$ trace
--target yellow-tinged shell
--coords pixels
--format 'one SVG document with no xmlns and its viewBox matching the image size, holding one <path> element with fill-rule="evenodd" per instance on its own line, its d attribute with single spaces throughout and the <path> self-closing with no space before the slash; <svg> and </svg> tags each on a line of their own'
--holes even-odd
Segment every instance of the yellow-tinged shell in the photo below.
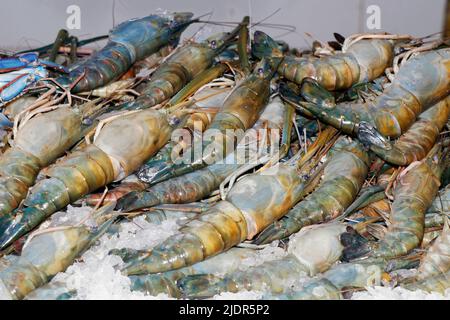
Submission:
<svg viewBox="0 0 450 320">
<path fill-rule="evenodd" d="M 169 140 L 172 129 L 168 122 L 165 114 L 155 110 L 148 109 L 123 116 L 108 123 L 102 128 L 94 143 L 98 147 L 108 155 L 113 163 L 115 180 L 119 180 L 127 176 L 140 167 L 143 162 L 149 158 L 154 154 Z"/>
</svg>

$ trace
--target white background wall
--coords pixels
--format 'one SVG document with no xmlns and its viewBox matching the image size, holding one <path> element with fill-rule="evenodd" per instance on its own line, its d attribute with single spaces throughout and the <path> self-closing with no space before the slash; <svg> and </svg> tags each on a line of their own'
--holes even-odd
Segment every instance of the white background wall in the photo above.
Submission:
<svg viewBox="0 0 450 320">
<path fill-rule="evenodd" d="M 345 35 L 367 31 L 366 22 L 367 17 L 366 10 L 368 6 L 374 4 L 381 8 L 381 30 L 393 33 L 405 33 L 420 36 L 442 31 L 444 14 L 445 0 L 273 0 L 139 0 L 14 0 L 8 1 L 2 0 L 0 10 L 0 48 L 7 49 L 28 48 L 43 45 L 52 42 L 58 30 L 65 27 L 68 16 L 65 9 L 73 3 L 81 8 L 81 29 L 69 31 L 81 39 L 106 33 L 113 25 L 130 18 L 139 17 L 155 12 L 158 8 L 179 11 L 191 11 L 198 15 L 213 11 L 212 20 L 223 21 L 238 21 L 245 15 L 251 15 L 253 22 L 262 19 L 280 8 L 282 9 L 266 22 L 279 23 L 294 25 L 297 32 L 278 37 L 288 41 L 292 46 L 303 47 L 312 40 L 304 32 L 308 32 L 318 40 L 331 40 L 333 31 Z M 223 27 L 205 27 L 203 34 L 224 30 Z M 285 33 L 284 31 L 260 28 L 276 37 Z M 197 24 L 190 27 L 186 32 L 187 36 L 194 33 L 201 26 Z"/>
</svg>

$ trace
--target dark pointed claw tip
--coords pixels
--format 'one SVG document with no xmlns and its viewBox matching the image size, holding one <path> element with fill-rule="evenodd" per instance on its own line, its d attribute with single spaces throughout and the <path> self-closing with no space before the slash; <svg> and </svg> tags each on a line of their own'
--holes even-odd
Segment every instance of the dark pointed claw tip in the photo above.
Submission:
<svg viewBox="0 0 450 320">
<path fill-rule="evenodd" d="M 254 244 L 258 245 L 262 245 L 270 243 L 276 239 L 276 233 L 274 236 L 273 231 L 273 229 L 271 228 L 269 229 L 267 229 L 260 233 L 253 241 Z"/>
<path fill-rule="evenodd" d="M 302 97 L 308 102 L 318 106 L 330 109 L 335 107 L 336 105 L 335 99 L 333 95 L 327 90 L 319 84 L 317 80 L 307 77 L 302 80 L 300 87 L 300 92 Z"/>
<path fill-rule="evenodd" d="M 279 85 L 278 89 L 280 94 L 282 98 L 290 101 L 298 103 L 300 100 L 301 102 L 301 98 L 288 83 L 284 82 L 281 82 Z"/>
<path fill-rule="evenodd" d="M 340 261 L 348 262 L 355 259 L 363 256 L 370 252 L 369 241 L 360 235 L 352 229 L 340 235 L 340 239 L 341 243 L 344 247 L 343 253 Z"/>
<path fill-rule="evenodd" d="M 391 150 L 392 146 L 388 140 L 372 125 L 366 122 L 360 122 L 358 128 L 357 134 L 358 140 L 362 143 L 367 146 L 375 146 L 381 148 L 385 150 Z"/>
<path fill-rule="evenodd" d="M 343 44 L 345 41 L 345 37 L 340 34 L 336 32 L 334 32 L 333 35 L 337 42 L 341 44 Z"/>
<path fill-rule="evenodd" d="M 137 209 L 135 205 L 138 199 L 137 193 L 134 191 L 125 195 L 121 198 L 118 201 L 116 205 L 115 210 L 119 210 L 123 212 L 126 212 L 131 211 Z"/>
<path fill-rule="evenodd" d="M 329 46 L 333 48 L 335 50 L 341 50 L 342 48 L 342 44 L 336 41 L 329 41 L 327 42 Z"/>
<path fill-rule="evenodd" d="M 20 223 L 22 222 L 15 223 L 14 220 L 6 219 L 2 221 L 0 219 L 0 251 L 5 249 L 15 242 L 17 240 L 26 233 L 26 224 Z"/>
</svg>

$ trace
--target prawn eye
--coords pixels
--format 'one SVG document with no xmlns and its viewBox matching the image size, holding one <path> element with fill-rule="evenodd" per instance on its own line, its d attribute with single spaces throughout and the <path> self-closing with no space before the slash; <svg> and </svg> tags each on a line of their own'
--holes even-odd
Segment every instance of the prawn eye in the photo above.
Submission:
<svg viewBox="0 0 450 320">
<path fill-rule="evenodd" d="M 210 43 L 211 48 L 215 49 L 217 44 L 216 41 L 217 40 L 212 40 Z"/>
<path fill-rule="evenodd" d="M 178 117 L 174 116 L 172 116 L 169 120 L 169 124 L 172 126 L 174 126 L 178 125 L 181 121 Z"/>
<path fill-rule="evenodd" d="M 84 118 L 82 121 L 83 124 L 86 125 L 92 125 L 94 121 L 93 120 L 92 118 Z"/>
<path fill-rule="evenodd" d="M 262 68 L 258 68 L 257 73 L 258 71 L 258 74 L 262 75 L 264 73 L 264 69 Z"/>
</svg>

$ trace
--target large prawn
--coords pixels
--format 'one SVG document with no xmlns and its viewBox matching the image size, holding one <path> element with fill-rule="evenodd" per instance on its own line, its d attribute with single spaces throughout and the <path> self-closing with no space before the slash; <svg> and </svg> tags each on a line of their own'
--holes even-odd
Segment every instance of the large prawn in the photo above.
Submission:
<svg viewBox="0 0 450 320">
<path fill-rule="evenodd" d="M 74 68 L 68 75 L 57 78 L 58 83 L 69 86 L 76 81 L 74 80 L 81 78 L 72 90 L 73 93 L 89 91 L 105 85 L 117 79 L 121 76 L 131 67 L 133 63 L 155 53 L 162 48 L 170 44 L 175 45 L 179 42 L 179 38 L 182 32 L 191 24 L 198 21 L 197 19 L 192 19 L 193 14 L 188 12 L 173 13 L 169 16 L 152 15 L 139 19 L 134 19 L 121 23 L 111 31 L 107 45 L 92 57 Z"/>
<path fill-rule="evenodd" d="M 260 244 L 265 244 L 277 239 L 285 238 L 298 231 L 303 227 L 325 221 L 334 218 L 343 212 L 353 201 L 356 197 L 364 182 L 368 172 L 369 166 L 369 156 L 360 143 L 356 141 L 350 141 L 349 138 L 341 137 L 330 151 L 330 159 L 326 166 L 318 188 L 295 206 L 283 217 L 280 220 L 273 223 L 256 238 L 255 243 Z"/>
<path fill-rule="evenodd" d="M 341 256 L 343 247 L 340 242 L 340 235 L 347 230 L 346 224 L 335 223 L 309 227 L 304 229 L 289 240 L 288 255 L 279 260 L 270 261 L 244 271 L 238 271 L 221 276 L 216 276 L 212 274 L 199 274 L 185 277 L 177 282 L 185 297 L 192 298 L 202 298 L 211 297 L 222 292 L 237 292 L 241 290 L 253 290 L 257 291 L 268 290 L 273 293 L 282 293 L 295 284 L 302 278 L 302 274 L 313 276 L 318 273 L 328 270 Z"/>
<path fill-rule="evenodd" d="M 137 169 L 169 140 L 174 124 L 170 123 L 167 114 L 161 111 L 148 109 L 133 112 L 117 117 L 113 117 L 109 122 L 105 121 L 103 126 L 99 126 L 93 142 L 81 148 L 44 170 L 43 174 L 44 178 L 34 185 L 31 189 L 21 208 L 0 217 L 0 248 L 4 249 L 14 241 L 34 228 L 50 215 L 87 194 L 114 181 L 121 180 Z"/>
<path fill-rule="evenodd" d="M 431 205 L 438 192 L 440 184 L 440 177 L 444 167 L 445 160 L 447 156 L 447 149 L 442 149 L 442 145 L 438 143 L 433 148 L 424 160 L 414 162 L 405 169 L 399 176 L 395 187 L 393 191 L 394 200 L 391 206 L 390 223 L 384 236 L 379 242 L 372 242 L 360 243 L 356 250 L 350 249 L 343 253 L 350 260 L 366 254 L 369 256 L 386 259 L 394 258 L 406 255 L 420 244 L 424 235 L 425 214 L 427 210 Z"/>
<path fill-rule="evenodd" d="M 367 127 L 374 127 L 384 136 L 396 138 L 406 131 L 416 120 L 421 113 L 450 94 L 450 47 L 421 53 L 405 62 L 396 75 L 392 83 L 385 89 L 383 93 L 374 99 L 364 102 L 335 104 L 333 96 L 329 93 L 314 80 L 310 78 L 303 79 L 301 90 L 301 95 L 307 100 L 304 102 L 285 86 L 279 89 L 283 97 L 299 107 L 300 111 L 305 110 L 327 124 L 331 125 L 347 134 L 357 134 L 360 139 L 365 139 L 364 133 Z"/>
<path fill-rule="evenodd" d="M 0 297 L 4 298 L 19 299 L 24 298 L 27 294 L 45 284 L 54 276 L 59 272 L 63 272 L 79 256 L 102 235 L 106 232 L 114 219 L 101 223 L 97 229 L 92 229 L 82 224 L 75 226 L 62 226 L 41 230 L 32 237 L 24 247 L 20 256 L 6 268 L 0 271 Z M 102 214 L 113 208 L 113 204 L 102 208 L 93 214 L 96 219 L 100 219 Z"/>
<path fill-rule="evenodd" d="M 329 139 L 337 133 L 333 129 L 323 130 L 322 135 L 316 140 L 314 147 L 309 149 L 307 154 L 300 159 L 300 154 L 286 162 L 269 168 L 260 173 L 246 176 L 240 180 L 229 190 L 225 200 L 220 201 L 198 218 L 191 221 L 182 228 L 178 234 L 170 238 L 149 252 L 143 251 L 128 259 L 123 271 L 128 274 L 154 273 L 176 269 L 188 266 L 224 251 L 238 244 L 246 239 L 250 239 L 275 220 L 280 218 L 291 207 L 302 198 L 314 183 L 317 174 L 321 169 L 320 160 L 313 156 L 320 151 L 324 144 L 331 143 Z M 301 169 L 297 167 L 301 164 Z"/>
<path fill-rule="evenodd" d="M 202 169 L 162 182 L 151 187 L 144 191 L 134 191 L 120 199 L 117 205 L 117 209 L 129 211 L 165 203 L 186 203 L 200 200 L 218 188 L 225 178 L 241 167 L 246 163 L 250 161 L 257 161 L 257 159 L 242 159 L 242 152 L 234 152 L 237 154 L 231 154 L 221 163 L 216 163 Z M 279 98 L 275 98 L 272 102 L 268 104 L 255 124 L 250 131 L 246 134 L 249 138 L 244 137 L 236 149 L 246 148 L 246 144 L 254 138 L 256 132 L 264 128 L 270 130 L 278 130 L 282 132 L 281 136 L 282 142 L 281 149 L 287 150 L 289 134 L 291 127 L 293 112 L 292 108 L 283 104 Z"/>
<path fill-rule="evenodd" d="M 252 73 L 248 76 L 238 85 L 234 89 L 224 102 L 220 112 L 218 112 L 210 126 L 204 133 L 205 137 L 201 154 L 194 154 L 193 160 L 189 159 L 189 163 L 184 162 L 167 166 L 150 176 L 146 177 L 139 177 L 145 182 L 154 184 L 168 179 L 177 176 L 200 169 L 221 159 L 232 151 L 236 138 L 235 134 L 240 131 L 244 131 L 252 127 L 258 118 L 262 109 L 268 102 L 270 94 L 270 82 L 281 59 L 281 52 L 278 51 L 269 58 L 265 58 L 256 65 Z M 262 37 L 269 37 L 260 31 L 256 31 L 254 37 L 256 42 Z M 270 46 L 276 50 L 277 44 L 270 38 Z M 191 150 L 186 150 L 184 154 L 191 155 Z"/>
<path fill-rule="evenodd" d="M 370 150 L 382 159 L 392 164 L 402 166 L 406 166 L 415 161 L 422 160 L 428 153 L 434 145 L 439 137 L 441 131 L 447 123 L 448 118 L 450 115 L 450 96 L 439 102 L 429 109 L 418 116 L 417 121 L 403 134 L 393 144 L 386 140 L 380 141 L 378 133 L 375 132 L 376 137 L 369 139 L 365 138 L 364 140 L 369 142 Z M 373 134 L 369 130 L 365 130 L 365 137 Z M 377 129 L 373 128 L 374 132 Z"/>
<path fill-rule="evenodd" d="M 298 58 L 290 55 L 285 56 L 278 68 L 278 73 L 287 80 L 300 84 L 306 78 L 315 78 L 326 90 L 338 90 L 347 89 L 357 84 L 372 81 L 384 73 L 385 69 L 392 66 L 394 55 L 394 41 L 388 38 L 395 38 L 395 36 L 385 35 L 386 40 L 373 34 L 370 40 L 371 35 L 366 35 L 367 39 L 363 39 L 352 43 L 342 52 L 332 55 L 318 58 L 312 57 L 304 57 Z M 258 56 L 270 55 L 270 51 L 263 46 L 256 44 L 253 48 L 253 53 Z"/>
<path fill-rule="evenodd" d="M 95 110 L 98 114 L 101 104 L 95 105 L 96 100 L 79 106 L 60 105 L 54 110 L 42 113 L 33 112 L 36 116 L 27 121 L 23 122 L 14 139 L 12 147 L 0 156 L 0 215 L 8 213 L 15 209 L 26 196 L 29 188 L 33 185 L 40 170 L 52 163 L 86 134 L 89 129 L 93 127 L 89 120 Z"/>
<path fill-rule="evenodd" d="M 163 63 L 159 67 L 152 76 L 150 81 L 145 87 L 140 96 L 135 100 L 119 107 L 120 109 L 133 110 L 151 107 L 163 102 L 176 94 L 192 80 L 194 83 L 211 77 L 211 75 L 206 76 L 207 71 L 214 62 L 218 54 L 228 47 L 238 34 L 240 29 L 244 27 L 246 19 L 244 17 L 244 22 L 240 24 L 229 34 L 222 34 L 208 39 L 203 43 L 190 43 L 178 49 Z M 213 78 L 221 75 L 227 68 L 224 66 L 220 66 L 214 69 Z"/>
</svg>

